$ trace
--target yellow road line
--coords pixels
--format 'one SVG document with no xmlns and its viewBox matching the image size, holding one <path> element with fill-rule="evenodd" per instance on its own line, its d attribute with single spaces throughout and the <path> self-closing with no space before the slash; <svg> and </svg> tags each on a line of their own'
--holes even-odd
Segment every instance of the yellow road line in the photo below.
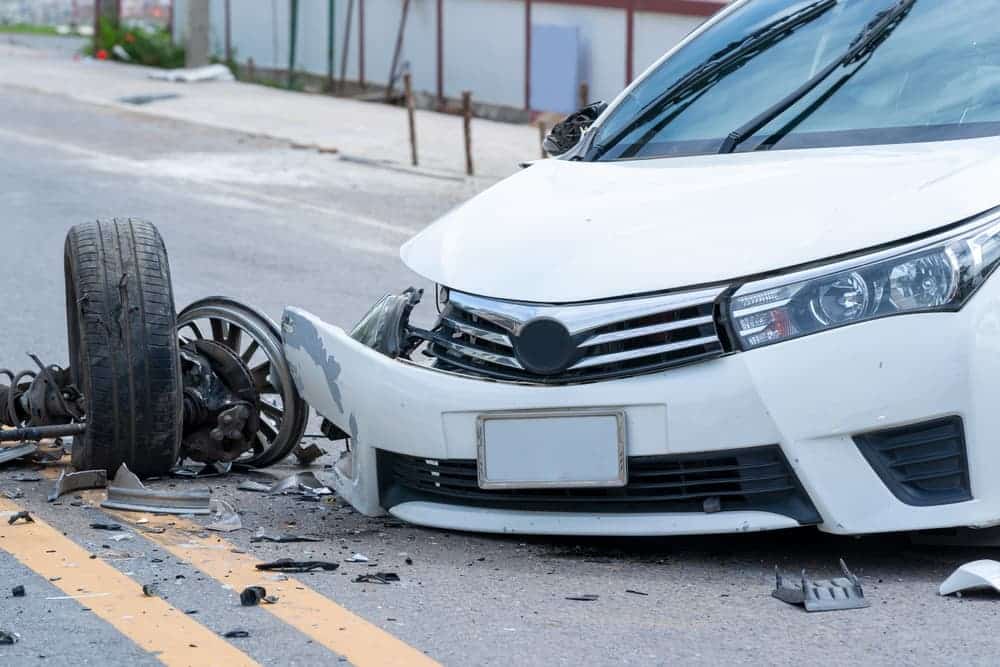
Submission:
<svg viewBox="0 0 1000 667">
<path fill-rule="evenodd" d="M 7 525 L 6 516 L 23 508 L 0 497 L 0 547 L 36 573 L 48 579 L 68 596 L 83 596 L 80 602 L 144 650 L 148 651 L 164 664 L 170 666 L 213 665 L 259 665 L 253 659 L 161 598 L 144 596 L 139 584 L 100 559 L 90 559 L 91 554 L 44 521 L 35 518 L 34 523 Z"/>
<path fill-rule="evenodd" d="M 346 658 L 357 667 L 396 665 L 410 667 L 432 666 L 438 664 L 418 650 L 351 612 L 294 578 L 279 582 L 266 579 L 255 567 L 259 562 L 252 555 L 237 552 L 235 545 L 219 537 L 201 537 L 203 526 L 178 516 L 164 516 L 104 509 L 108 513 L 127 523 L 135 525 L 136 529 L 164 527 L 163 533 L 145 532 L 144 536 L 214 579 L 239 591 L 248 586 L 259 585 L 280 599 L 276 604 L 263 605 L 262 608 L 323 646 Z M 84 491 L 83 497 L 96 505 L 103 497 L 103 491 Z M 136 524 L 141 519 L 149 523 Z"/>
</svg>

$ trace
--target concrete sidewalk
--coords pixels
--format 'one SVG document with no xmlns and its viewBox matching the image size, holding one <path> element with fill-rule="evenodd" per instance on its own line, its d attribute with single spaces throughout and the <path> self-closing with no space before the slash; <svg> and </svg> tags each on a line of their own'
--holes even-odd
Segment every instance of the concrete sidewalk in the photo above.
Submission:
<svg viewBox="0 0 1000 667">
<path fill-rule="evenodd" d="M 382 104 L 286 91 L 265 86 L 234 82 L 172 83 L 149 79 L 150 68 L 70 57 L 64 50 L 34 48 L 0 36 L 0 87 L 19 87 L 68 97 L 85 102 L 114 106 L 137 112 L 325 148 L 335 148 L 342 156 L 408 168 L 411 163 L 406 110 Z M 494 181 L 516 172 L 520 161 L 538 159 L 540 150 L 537 128 L 475 119 L 472 126 L 473 152 L 477 178 Z M 418 110 L 416 124 L 421 169 L 451 175 L 464 175 L 465 163 L 462 122 L 460 117 Z M 123 97 L 172 93 L 180 96 L 140 106 L 120 102 Z"/>
</svg>

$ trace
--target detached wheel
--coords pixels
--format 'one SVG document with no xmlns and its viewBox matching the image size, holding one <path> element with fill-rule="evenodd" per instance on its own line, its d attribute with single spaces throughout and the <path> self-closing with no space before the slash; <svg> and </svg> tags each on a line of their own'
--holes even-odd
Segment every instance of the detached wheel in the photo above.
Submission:
<svg viewBox="0 0 1000 667">
<path fill-rule="evenodd" d="M 178 334 L 183 345 L 198 341 L 210 341 L 224 346 L 234 353 L 252 378 L 253 386 L 259 397 L 257 407 L 259 419 L 257 432 L 252 442 L 252 448 L 236 461 L 242 464 L 257 467 L 269 466 L 285 458 L 302 438 L 308 424 L 309 408 L 296 389 L 284 353 L 280 331 L 276 323 L 266 315 L 244 304 L 226 297 L 211 297 L 194 302 L 184 309 L 177 317 Z"/>
<path fill-rule="evenodd" d="M 73 382 L 85 396 L 87 431 L 73 440 L 72 463 L 78 469 L 104 469 L 113 475 L 123 461 L 140 478 L 167 474 L 177 461 L 182 433 L 182 386 L 173 296 L 166 248 L 156 228 L 146 221 L 113 219 L 81 224 L 71 229 L 65 243 L 65 268 L 69 354 Z"/>
</svg>

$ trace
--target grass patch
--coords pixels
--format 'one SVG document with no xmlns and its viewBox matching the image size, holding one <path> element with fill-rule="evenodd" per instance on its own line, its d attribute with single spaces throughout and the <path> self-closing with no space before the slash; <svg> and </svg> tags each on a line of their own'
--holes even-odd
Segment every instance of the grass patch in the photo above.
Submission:
<svg viewBox="0 0 1000 667">
<path fill-rule="evenodd" d="M 4 24 L 0 23 L 0 33 L 38 35 L 58 35 L 56 28 L 52 26 L 39 25 L 22 23 L 10 24 Z"/>
</svg>

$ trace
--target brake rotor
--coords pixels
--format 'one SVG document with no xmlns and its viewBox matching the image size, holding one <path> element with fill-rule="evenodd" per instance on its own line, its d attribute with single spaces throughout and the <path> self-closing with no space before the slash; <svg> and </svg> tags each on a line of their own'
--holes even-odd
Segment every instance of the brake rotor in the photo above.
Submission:
<svg viewBox="0 0 1000 667">
<path fill-rule="evenodd" d="M 185 377 L 185 432 L 183 442 L 184 455 L 194 460 L 207 463 L 222 461 L 232 461 L 251 448 L 259 428 L 259 396 L 250 370 L 238 355 L 225 345 L 209 340 L 196 340 L 184 344 L 181 351 L 183 360 L 188 367 Z M 202 361 L 207 362 L 208 368 L 202 367 Z"/>
</svg>

